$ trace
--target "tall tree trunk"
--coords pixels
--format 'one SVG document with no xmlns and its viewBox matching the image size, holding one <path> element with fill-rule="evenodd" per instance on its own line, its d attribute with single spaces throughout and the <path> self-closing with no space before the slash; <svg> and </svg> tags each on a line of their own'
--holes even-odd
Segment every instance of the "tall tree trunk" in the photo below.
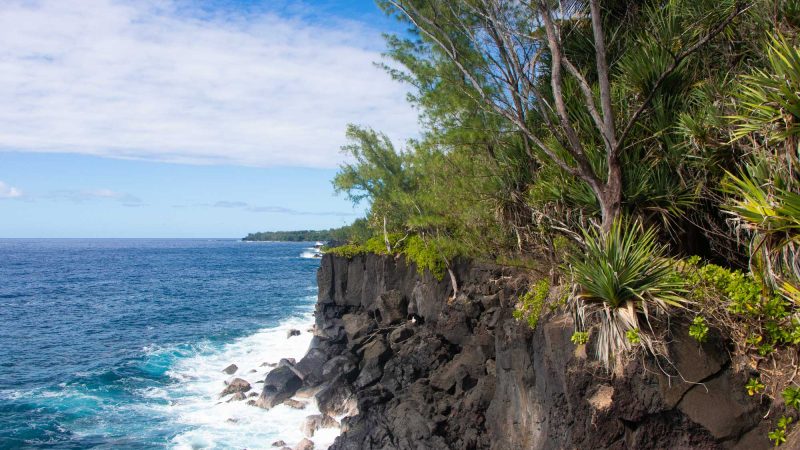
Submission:
<svg viewBox="0 0 800 450">
<path fill-rule="evenodd" d="M 598 197 L 600 203 L 602 219 L 601 227 L 604 232 L 610 231 L 612 225 L 619 216 L 621 212 L 622 192 L 622 175 L 621 164 L 618 158 L 612 156 L 608 158 L 609 169 L 608 167 L 608 178 L 602 193 Z"/>
</svg>

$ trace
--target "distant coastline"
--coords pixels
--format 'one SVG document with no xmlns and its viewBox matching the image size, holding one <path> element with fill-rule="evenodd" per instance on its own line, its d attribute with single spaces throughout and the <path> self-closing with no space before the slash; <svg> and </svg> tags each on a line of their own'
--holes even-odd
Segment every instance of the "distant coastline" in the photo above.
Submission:
<svg viewBox="0 0 800 450">
<path fill-rule="evenodd" d="M 334 242 L 346 242 L 359 239 L 362 235 L 368 235 L 366 220 L 362 219 L 358 219 L 353 224 L 337 228 L 332 228 L 325 230 L 306 230 L 284 231 L 269 231 L 250 233 L 241 240 L 243 241 L 268 241 L 291 242 L 317 241 Z"/>
<path fill-rule="evenodd" d="M 314 241 L 323 241 L 332 240 L 336 229 L 328 230 L 309 230 L 287 231 L 272 231 L 251 233 L 242 239 L 244 241 L 278 241 L 291 242 Z"/>
</svg>

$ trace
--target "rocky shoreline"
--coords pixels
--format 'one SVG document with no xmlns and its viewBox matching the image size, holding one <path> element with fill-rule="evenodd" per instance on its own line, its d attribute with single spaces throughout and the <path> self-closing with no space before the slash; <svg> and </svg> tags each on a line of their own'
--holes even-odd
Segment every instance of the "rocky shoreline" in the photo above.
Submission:
<svg viewBox="0 0 800 450">
<path fill-rule="evenodd" d="M 274 413 L 283 416 L 294 409 L 298 414 L 292 414 L 297 420 L 295 429 L 284 429 L 277 440 L 259 445 L 258 448 L 271 447 L 283 450 L 310 450 L 316 448 L 327 448 L 338 433 L 340 425 L 338 421 L 325 415 L 319 414 L 314 397 L 318 389 L 303 387 L 297 376 L 308 360 L 300 364 L 294 357 L 285 357 L 275 362 L 265 361 L 259 364 L 245 364 L 241 368 L 234 362 L 220 371 L 227 378 L 222 389 L 217 395 L 217 404 L 240 402 L 255 407 L 270 409 L 280 406 Z M 294 347 L 297 357 L 296 349 L 298 344 L 306 343 L 303 347 L 303 352 L 307 350 L 313 331 L 313 323 L 309 321 L 306 332 L 282 325 L 275 329 L 275 333 L 285 333 L 288 346 Z M 240 420 L 235 413 L 225 421 L 230 424 L 238 424 Z M 272 388 L 278 386 L 281 392 L 267 400 L 267 392 L 274 392 Z M 281 351 L 272 347 L 272 357 L 280 355 Z M 289 446 L 286 441 L 293 443 L 294 447 Z"/>
<path fill-rule="evenodd" d="M 438 281 L 429 274 L 421 275 L 402 258 L 368 255 L 347 258 L 325 255 L 318 273 L 319 293 L 311 348 L 300 361 L 282 360 L 266 377 L 260 395 L 249 402 L 264 409 L 313 397 L 321 414 L 309 416 L 302 428 L 309 438 L 320 428 L 341 428 L 331 449 L 545 449 L 568 448 L 718 448 L 769 449 L 767 413 L 770 405 L 746 394 L 747 374 L 732 370 L 724 343 L 717 341 L 700 345 L 688 337 L 685 327 L 675 325 L 669 351 L 675 365 L 675 377 L 650 368 L 647 361 L 632 360 L 620 375 L 607 375 L 586 354 L 585 348 L 571 344 L 572 320 L 566 313 L 550 312 L 543 316 L 535 330 L 511 317 L 516 299 L 530 284 L 524 271 L 465 263 L 455 269 L 460 288 L 454 297 L 449 281 Z M 313 443 L 305 440 L 296 448 L 309 449 Z"/>
</svg>

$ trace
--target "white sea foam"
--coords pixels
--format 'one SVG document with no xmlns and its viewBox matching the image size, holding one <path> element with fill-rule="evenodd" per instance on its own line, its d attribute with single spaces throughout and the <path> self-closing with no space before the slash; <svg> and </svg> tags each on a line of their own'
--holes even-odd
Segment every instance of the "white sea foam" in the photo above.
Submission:
<svg viewBox="0 0 800 450">
<path fill-rule="evenodd" d="M 268 411 L 248 404 L 244 401 L 227 402 L 229 397 L 219 399 L 219 394 L 225 387 L 224 382 L 238 377 L 247 380 L 253 388 L 250 392 L 259 392 L 264 385 L 256 382 L 262 381 L 271 368 L 263 363 L 276 363 L 282 358 L 294 358 L 298 360 L 304 355 L 310 345 L 312 334 L 306 331 L 313 322 L 310 314 L 290 319 L 273 328 L 264 329 L 252 335 L 242 338 L 215 350 L 203 349 L 194 356 L 179 359 L 167 373 L 178 382 L 163 389 L 151 389 L 143 394 L 149 397 L 169 399 L 169 404 L 161 407 L 163 414 L 177 426 L 188 429 L 175 437 L 172 442 L 173 448 L 184 449 L 211 448 L 229 448 L 246 449 L 270 448 L 273 441 L 282 440 L 292 447 L 305 437 L 299 430 L 306 416 L 320 413 L 313 401 L 303 410 L 297 410 L 282 404 Z M 317 448 L 327 448 L 338 434 L 338 430 L 319 430 L 313 439 Z M 221 371 L 232 363 L 238 366 L 237 372 L 229 376 Z M 302 334 L 287 339 L 287 332 L 292 329 L 298 329 Z"/>
<path fill-rule="evenodd" d="M 318 258 L 317 254 L 318 253 L 312 250 L 305 251 L 300 254 L 300 257 L 306 259 L 313 259 Z"/>
</svg>

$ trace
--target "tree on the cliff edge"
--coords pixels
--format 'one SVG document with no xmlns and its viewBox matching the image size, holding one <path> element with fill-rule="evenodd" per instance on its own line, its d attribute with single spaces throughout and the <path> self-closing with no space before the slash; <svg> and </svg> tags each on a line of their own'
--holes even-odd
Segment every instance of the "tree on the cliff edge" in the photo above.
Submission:
<svg viewBox="0 0 800 450">
<path fill-rule="evenodd" d="M 542 0 L 511 2 L 500 0 L 460 0 L 443 2 L 432 0 L 382 0 L 378 3 L 388 11 L 407 21 L 426 43 L 450 60 L 461 73 L 469 95 L 490 114 L 499 116 L 521 135 L 528 159 L 554 165 L 568 175 L 588 185 L 598 204 L 604 230 L 608 230 L 621 212 L 624 196 L 624 164 L 632 159 L 626 155 L 635 140 L 631 137 L 651 110 L 654 101 L 668 86 L 675 72 L 685 68 L 687 59 L 702 49 L 727 28 L 749 6 L 738 0 L 711 2 L 670 1 L 647 5 L 636 2 L 601 2 L 597 0 L 561 2 Z M 653 35 L 646 41 L 625 40 L 625 27 L 637 8 L 652 8 L 651 15 L 659 17 L 659 29 L 646 31 Z M 618 70 L 627 53 L 638 53 L 643 55 L 642 63 L 651 65 L 638 92 L 630 92 L 629 71 Z"/>
</svg>

